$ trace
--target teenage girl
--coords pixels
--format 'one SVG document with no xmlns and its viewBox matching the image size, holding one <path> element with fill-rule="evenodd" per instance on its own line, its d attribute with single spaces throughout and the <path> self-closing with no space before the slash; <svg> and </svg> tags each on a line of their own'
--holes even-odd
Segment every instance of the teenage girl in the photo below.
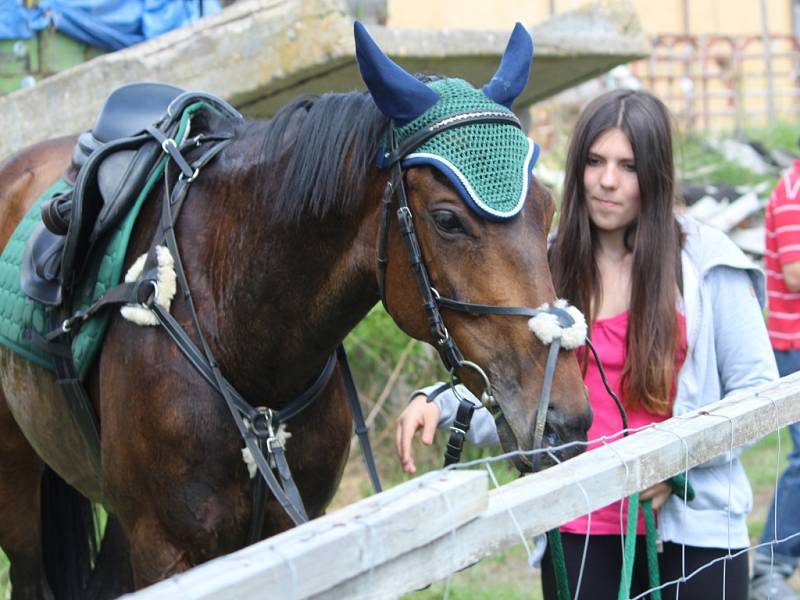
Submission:
<svg viewBox="0 0 800 600">
<path fill-rule="evenodd" d="M 737 391 L 753 388 L 778 377 L 763 318 L 764 276 L 724 234 L 675 213 L 675 185 L 670 116 L 662 102 L 646 91 L 616 90 L 596 98 L 582 112 L 569 146 L 560 216 L 549 259 L 557 294 L 582 310 L 612 388 L 623 401 L 631 429 L 687 413 Z M 641 492 L 640 500 L 652 499 L 663 549 L 658 556 L 662 583 L 687 575 L 709 562 L 749 546 L 746 518 L 753 495 L 737 453 L 728 453 L 690 470 L 688 480 L 697 495 L 685 505 L 664 482 Z M 600 600 L 617 598 L 622 560 L 620 506 L 618 502 L 561 526 L 561 530 L 571 593 L 575 595 L 587 533 L 590 543 L 582 571 L 581 596 Z M 434 430 L 452 424 L 459 401 L 447 391 L 428 404 L 425 398 L 434 386 L 420 391 L 399 418 L 395 442 L 405 471 L 415 472 L 411 449 L 415 431 L 422 429 L 422 443 L 432 444 Z M 748 556 L 744 554 L 712 565 L 687 581 L 662 590 L 662 597 L 686 600 L 717 598 L 747 600 Z M 590 441 L 621 432 L 620 413 L 602 385 L 597 365 L 589 353 L 578 351 L 595 419 L 589 431 L 590 449 L 600 444 Z M 631 596 L 649 589 L 644 542 L 645 528 L 641 513 L 637 531 L 637 548 Z M 494 423 L 487 410 L 476 410 L 468 439 L 480 445 L 498 443 Z M 549 549 L 542 564 L 544 598 L 556 600 L 556 583 Z"/>
</svg>

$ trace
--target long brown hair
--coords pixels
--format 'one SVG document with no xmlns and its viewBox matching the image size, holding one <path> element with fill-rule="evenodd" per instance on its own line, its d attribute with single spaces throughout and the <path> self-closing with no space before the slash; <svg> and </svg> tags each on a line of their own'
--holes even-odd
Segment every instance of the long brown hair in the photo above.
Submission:
<svg viewBox="0 0 800 600">
<path fill-rule="evenodd" d="M 633 150 L 641 200 L 640 215 L 626 233 L 625 243 L 633 252 L 630 305 L 626 338 L 626 355 L 621 384 L 623 400 L 628 407 L 640 406 L 654 414 L 671 415 L 677 372 L 675 355 L 680 333 L 676 306 L 680 277 L 681 230 L 674 216 L 675 190 L 671 122 L 668 110 L 660 100 L 647 91 L 615 90 L 593 100 L 582 112 L 569 145 L 564 188 L 556 238 L 551 253 L 551 268 L 557 293 L 585 312 L 590 329 L 595 317 L 591 314 L 592 300 L 599 299 L 602 289 L 595 257 L 596 231 L 589 217 L 583 180 L 589 149 L 600 133 L 617 127 L 626 134 Z"/>
</svg>

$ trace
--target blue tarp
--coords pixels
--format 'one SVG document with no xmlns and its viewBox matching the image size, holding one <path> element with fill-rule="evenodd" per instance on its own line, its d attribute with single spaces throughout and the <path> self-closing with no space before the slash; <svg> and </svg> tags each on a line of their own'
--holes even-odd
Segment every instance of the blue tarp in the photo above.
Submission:
<svg viewBox="0 0 800 600">
<path fill-rule="evenodd" d="M 28 39 L 44 28 L 52 26 L 65 34 L 92 45 L 107 50 L 117 50 L 147 40 L 194 21 L 200 17 L 218 13 L 221 9 L 220 0 L 39 0 L 35 8 L 26 8 L 22 0 L 0 0 L 0 39 Z"/>
</svg>

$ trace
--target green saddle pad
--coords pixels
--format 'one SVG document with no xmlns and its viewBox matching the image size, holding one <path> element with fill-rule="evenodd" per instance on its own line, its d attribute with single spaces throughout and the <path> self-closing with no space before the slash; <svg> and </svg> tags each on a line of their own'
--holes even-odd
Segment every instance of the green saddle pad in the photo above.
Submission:
<svg viewBox="0 0 800 600">
<path fill-rule="evenodd" d="M 31 330 L 43 335 L 50 330 L 50 308 L 29 298 L 20 288 L 20 266 L 27 241 L 36 225 L 41 221 L 40 206 L 57 193 L 67 190 L 70 184 L 60 180 L 39 198 L 17 227 L 0 257 L 0 343 L 35 363 L 54 371 L 54 366 L 48 354 L 31 344 Z M 95 274 L 79 285 L 75 303 L 75 309 L 86 309 L 109 289 L 120 282 L 124 259 L 134 222 L 149 189 L 145 189 L 137 199 L 133 209 L 110 234 L 106 246 L 93 252 L 91 268 L 86 272 Z M 111 314 L 110 310 L 106 310 L 85 323 L 73 340 L 72 348 L 73 360 L 82 380 L 85 376 L 102 343 Z"/>
<path fill-rule="evenodd" d="M 31 330 L 43 335 L 49 331 L 48 307 L 29 298 L 20 288 L 20 266 L 27 241 L 37 223 L 41 221 L 40 206 L 55 194 L 70 188 L 66 181 L 60 180 L 39 198 L 17 227 L 0 257 L 0 343 L 39 365 L 54 370 L 54 365 L 47 354 L 31 344 Z M 80 283 L 74 303 L 74 310 L 83 310 L 89 307 L 108 290 L 120 282 L 124 260 L 133 227 L 144 202 L 163 173 L 167 162 L 167 156 L 162 156 L 135 201 L 130 211 L 106 237 L 105 248 L 94 248 L 86 281 Z M 112 309 L 107 309 L 83 324 L 72 344 L 73 359 L 80 378 L 84 378 L 102 344 Z M 191 114 L 201 110 L 208 110 L 219 115 L 221 114 L 214 106 L 199 100 L 184 109 L 174 138 L 178 147 L 189 134 Z"/>
</svg>

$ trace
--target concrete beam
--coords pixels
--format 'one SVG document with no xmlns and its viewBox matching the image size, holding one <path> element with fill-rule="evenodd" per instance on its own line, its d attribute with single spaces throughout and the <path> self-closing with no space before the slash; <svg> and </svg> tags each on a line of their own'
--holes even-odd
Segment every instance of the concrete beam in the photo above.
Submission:
<svg viewBox="0 0 800 600">
<path fill-rule="evenodd" d="M 241 0 L 222 13 L 140 45 L 100 57 L 42 81 L 35 86 L 0 96 L 0 159 L 29 144 L 52 137 L 83 131 L 91 126 L 104 98 L 117 87 L 133 81 L 161 81 L 221 95 L 250 117 L 268 117 L 289 100 L 302 93 L 364 89 L 354 59 L 352 20 L 337 0 Z M 533 28 L 536 56 L 530 83 L 516 105 L 528 105 L 648 53 L 649 48 L 629 0 L 607 0 L 596 5 L 560 16 Z M 509 33 L 444 30 L 422 31 L 370 26 L 370 31 L 386 53 L 410 71 L 458 76 L 480 85 L 489 80 L 496 69 Z"/>
<path fill-rule="evenodd" d="M 535 46 L 535 55 L 531 78 L 526 89 L 518 99 L 515 108 L 527 106 L 607 71 L 614 67 L 646 56 L 649 52 L 649 45 L 639 26 L 635 11 L 629 1 L 598 3 L 554 18 L 531 29 Z M 410 30 L 371 25 L 369 31 L 381 48 L 408 71 L 414 73 L 432 73 L 461 77 L 479 86 L 489 81 L 496 70 L 510 32 L 447 30 Z M 345 60 L 332 64 L 330 70 L 307 77 L 300 74 L 264 88 L 259 98 L 239 101 L 238 106 L 249 116 L 267 117 L 300 93 L 321 93 L 332 90 L 341 91 L 364 88 L 352 55 Z"/>
</svg>

